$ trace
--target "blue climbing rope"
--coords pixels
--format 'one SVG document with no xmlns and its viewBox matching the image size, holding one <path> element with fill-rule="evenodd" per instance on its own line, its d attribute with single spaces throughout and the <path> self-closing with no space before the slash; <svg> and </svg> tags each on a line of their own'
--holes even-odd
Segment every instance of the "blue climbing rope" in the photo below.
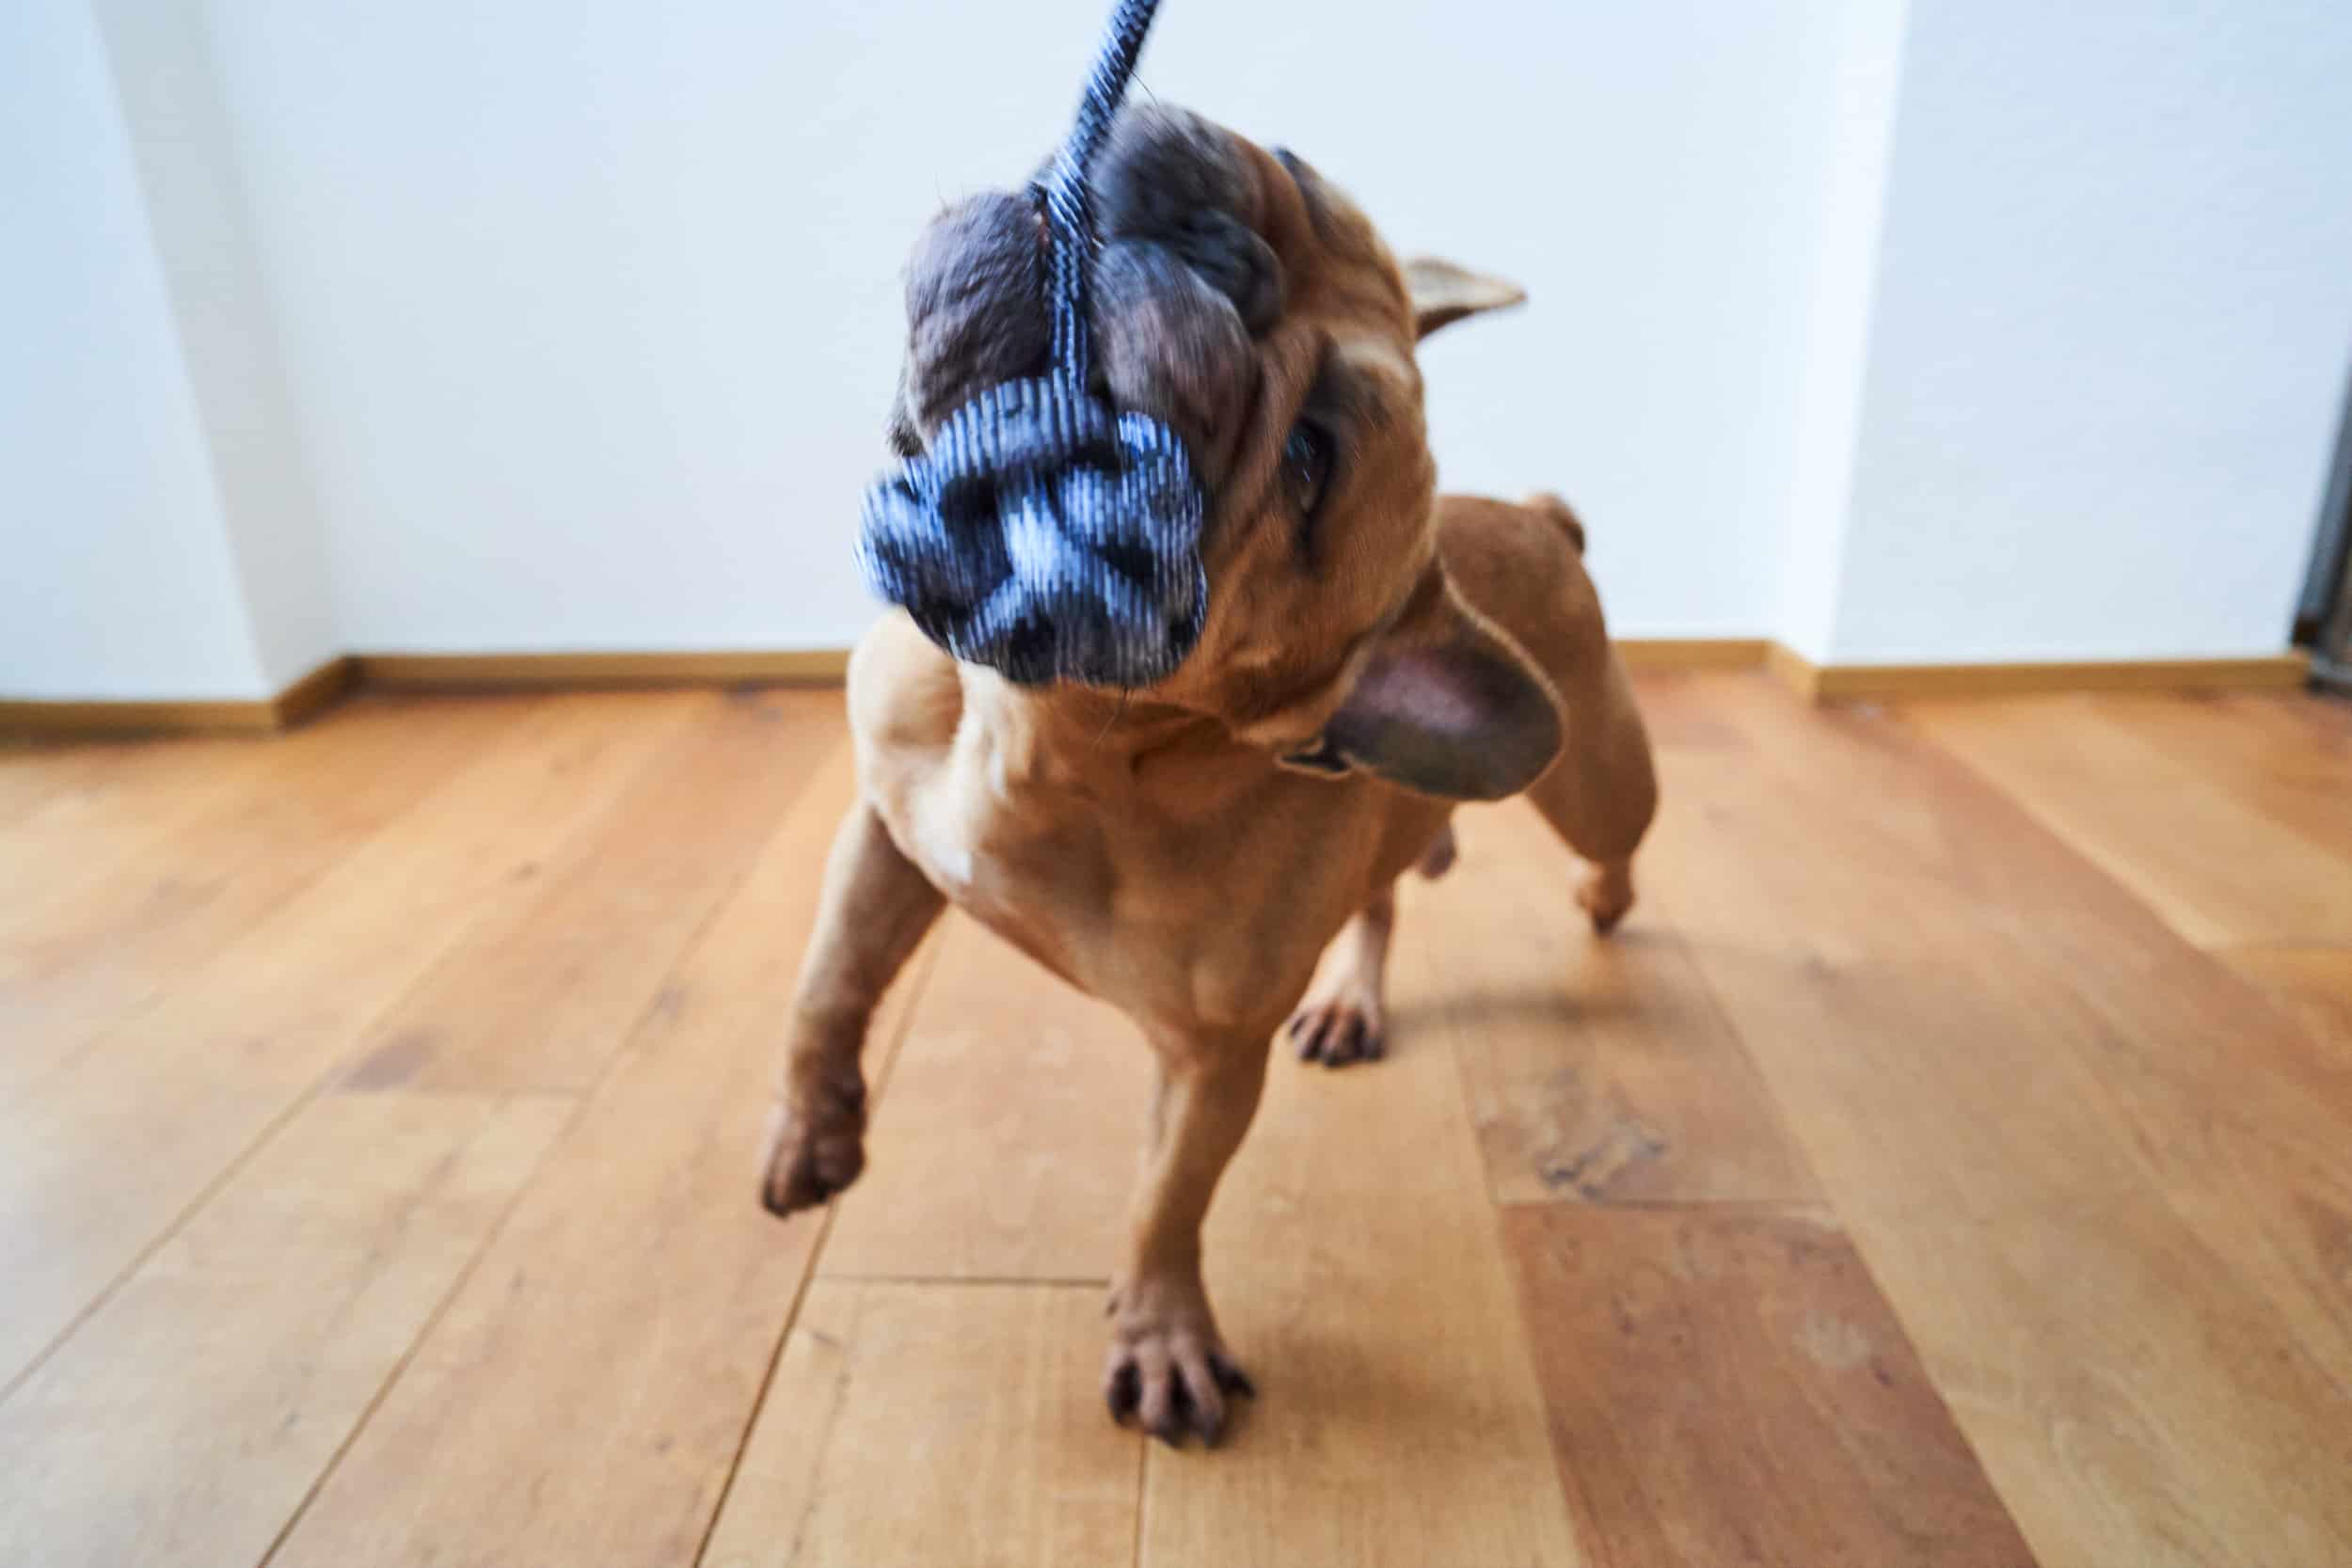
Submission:
<svg viewBox="0 0 2352 1568">
<path fill-rule="evenodd" d="M 1089 349 L 1085 299 L 1094 244 L 1089 177 L 1091 166 L 1115 120 L 1156 8 L 1157 0 L 1124 0 L 1113 13 L 1100 54 L 1086 85 L 1072 131 L 1059 150 L 1045 198 L 1051 235 L 1049 279 L 1053 315 L 1052 350 L 1056 367 L 1083 388 Z"/>
<path fill-rule="evenodd" d="M 1170 674 L 1197 643 L 1206 605 L 1206 579 L 1198 550 L 1207 505 L 1181 437 L 1164 422 L 1134 409 L 1121 413 L 1090 393 L 1089 289 L 1095 250 L 1090 177 L 1134 71 L 1157 0 L 1120 0 L 1045 187 L 1051 363 L 1044 377 L 1006 382 L 983 390 L 940 423 L 926 451 L 866 492 L 857 555 L 866 582 L 881 597 L 905 608 L 921 629 L 957 657 L 993 668 L 1024 686 L 1067 681 L 1122 689 L 1148 686 Z"/>
</svg>

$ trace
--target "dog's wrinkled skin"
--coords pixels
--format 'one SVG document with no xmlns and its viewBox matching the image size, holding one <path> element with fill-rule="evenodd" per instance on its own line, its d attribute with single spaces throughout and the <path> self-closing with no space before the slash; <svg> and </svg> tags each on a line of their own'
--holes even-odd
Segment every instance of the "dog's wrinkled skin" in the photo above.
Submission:
<svg viewBox="0 0 2352 1568">
<path fill-rule="evenodd" d="M 1216 1181 L 1252 1118 L 1275 1034 L 1288 1016 L 1300 1054 L 1336 1066 L 1381 1053 L 1380 985 L 1397 877 L 1450 863 L 1452 803 L 1524 792 L 1592 869 L 1580 895 L 1597 929 L 1612 927 L 1633 901 L 1629 862 L 1656 805 L 1649 746 L 1581 561 L 1582 531 L 1562 502 L 1436 498 L 1413 343 L 1438 325 L 1518 298 L 1517 291 L 1438 262 L 1399 269 L 1364 216 L 1306 166 L 1176 110 L 1125 115 L 1096 179 L 1104 246 L 1093 302 L 1099 378 L 1117 404 L 1151 410 L 1183 433 L 1214 501 L 1203 550 L 1211 600 L 1199 647 L 1170 679 L 1144 692 L 1020 688 L 947 657 L 897 614 L 877 626 L 853 657 L 848 691 L 863 795 L 839 832 L 798 991 L 765 1155 L 764 1199 L 779 1214 L 824 1202 L 861 1169 L 865 1091 L 859 1054 L 871 1009 L 948 899 L 1061 976 L 1122 1008 L 1144 1032 L 1161 1069 L 1128 1239 L 1116 1269 L 1105 1391 L 1113 1411 L 1170 1440 L 1222 1433 L 1230 1397 L 1249 1387 L 1220 1338 L 1201 1280 L 1200 1228 Z M 910 351 L 891 435 L 906 451 L 978 388 L 1042 368 L 1041 236 L 1028 200 L 998 193 L 944 214 L 919 245 L 909 274 Z M 1328 480 L 1319 488 L 1294 432 L 1303 420 L 1328 436 Z"/>
</svg>

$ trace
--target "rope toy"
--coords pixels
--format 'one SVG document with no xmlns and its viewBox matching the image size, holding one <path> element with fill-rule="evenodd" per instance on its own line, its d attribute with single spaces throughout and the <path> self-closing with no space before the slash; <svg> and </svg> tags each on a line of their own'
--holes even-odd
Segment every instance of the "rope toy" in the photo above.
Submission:
<svg viewBox="0 0 2352 1568">
<path fill-rule="evenodd" d="M 1199 548 L 1207 503 L 1181 437 L 1165 423 L 1138 411 L 1120 412 L 1089 394 L 1089 283 L 1096 246 L 1089 173 L 1122 101 L 1157 0 L 1121 0 L 1042 194 L 1047 224 L 1051 364 L 1044 377 L 1006 382 L 981 391 L 943 421 L 928 448 L 866 493 L 856 559 L 869 589 L 906 610 L 923 632 L 958 658 L 992 667 L 1017 684 L 1038 686 L 1063 680 L 1120 689 L 1148 686 L 1172 673 L 1199 640 L 1208 591 Z"/>
</svg>

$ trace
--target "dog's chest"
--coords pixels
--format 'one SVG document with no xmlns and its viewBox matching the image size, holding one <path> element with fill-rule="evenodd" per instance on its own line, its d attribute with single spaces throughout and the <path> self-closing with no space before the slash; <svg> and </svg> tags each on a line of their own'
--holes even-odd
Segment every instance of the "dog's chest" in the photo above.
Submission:
<svg viewBox="0 0 2352 1568">
<path fill-rule="evenodd" d="M 1346 791 L 1319 784 L 1233 791 L 1231 798 L 1203 800 L 1201 787 L 1163 788 L 1107 768 L 1013 766 L 984 743 L 961 743 L 914 767 L 876 770 L 893 781 L 876 801 L 902 851 L 959 907 L 1066 979 L 1152 1026 L 1180 1030 L 1248 1022 L 1289 1006 L 1333 929 L 1360 900 L 1381 834 L 1345 807 Z M 1305 822 L 1280 802 L 1302 799 L 1323 809 Z"/>
</svg>

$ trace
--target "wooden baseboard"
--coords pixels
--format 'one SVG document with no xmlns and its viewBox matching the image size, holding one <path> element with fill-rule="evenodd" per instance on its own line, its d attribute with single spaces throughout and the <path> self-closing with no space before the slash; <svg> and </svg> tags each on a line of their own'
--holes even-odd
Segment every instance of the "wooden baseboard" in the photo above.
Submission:
<svg viewBox="0 0 2352 1568">
<path fill-rule="evenodd" d="M 275 699 L 236 700 L 52 701 L 0 699 L 0 740 L 196 734 L 269 734 L 280 728 Z"/>
<path fill-rule="evenodd" d="M 846 649 L 776 651 L 569 653 L 461 655 L 366 654 L 354 657 L 358 679 L 362 686 L 389 689 L 438 690 L 507 690 L 748 684 L 837 683 L 845 674 L 849 655 Z"/>
<path fill-rule="evenodd" d="M 306 673 L 273 697 L 246 700 L 100 700 L 60 701 L 0 699 L 0 737 L 8 739 L 202 734 L 267 735 L 298 725 L 340 699 L 351 687 L 356 671 L 349 657 L 337 656 Z"/>
<path fill-rule="evenodd" d="M 1613 640 L 1624 665 L 1634 671 L 1715 670 L 1757 667 L 1765 662 L 1770 645 L 1767 640 L 1758 638 L 1701 638 L 1695 639 L 1628 638 Z"/>
<path fill-rule="evenodd" d="M 247 700 L 40 701 L 0 699 L 0 738 L 189 734 L 272 734 L 302 724 L 359 689 L 421 691 L 480 692 L 755 684 L 838 684 L 847 670 L 848 650 L 458 655 L 343 655 L 326 661 L 271 698 Z"/>
<path fill-rule="evenodd" d="M 1783 642 L 1775 641 L 1768 643 L 1764 663 L 1771 676 L 1805 701 L 1818 701 L 1820 668 Z"/>
<path fill-rule="evenodd" d="M 268 734 L 296 726 L 359 689 L 475 692 L 755 684 L 834 684 L 843 679 L 847 649 L 765 651 L 342 656 L 326 661 L 272 698 L 247 701 L 56 702 L 0 700 L 0 737 L 194 733 Z M 1919 665 L 1817 665 L 1783 643 L 1764 639 L 1631 639 L 1618 640 L 1617 648 L 1629 670 L 1652 672 L 1765 669 L 1803 699 L 1824 702 L 2087 690 L 2157 689 L 2284 690 L 2306 685 L 2312 666 L 2305 653 L 2237 658 Z"/>
<path fill-rule="evenodd" d="M 1772 675 L 1804 699 L 1821 702 L 2113 690 L 2290 690 L 2306 685 L 2310 673 L 2309 657 L 2301 653 L 2227 658 L 2070 661 L 1914 665 L 1817 664 L 1776 641 L 1766 656 Z"/>
<path fill-rule="evenodd" d="M 275 721 L 272 728 L 290 729 L 311 719 L 346 696 L 354 688 L 358 679 L 358 662 L 348 655 L 332 657 L 282 690 L 270 704 Z"/>
<path fill-rule="evenodd" d="M 833 683 L 844 677 L 849 656 L 847 649 L 782 651 L 509 654 L 481 655 L 360 655 L 354 657 L 358 684 L 379 689 L 501 690 L 753 683 Z M 1712 670 L 1756 667 L 1764 661 L 1770 644 L 1763 638 L 1619 639 L 1615 644 L 1629 668 L 1639 670 Z"/>
</svg>

